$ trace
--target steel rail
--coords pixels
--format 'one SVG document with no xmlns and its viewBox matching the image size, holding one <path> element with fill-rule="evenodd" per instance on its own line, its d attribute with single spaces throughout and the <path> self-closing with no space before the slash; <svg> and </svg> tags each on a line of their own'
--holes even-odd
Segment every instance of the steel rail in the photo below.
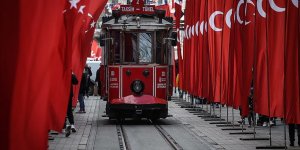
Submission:
<svg viewBox="0 0 300 150">
<path fill-rule="evenodd" d="M 183 150 L 183 148 L 178 144 L 174 138 L 172 138 L 172 136 L 165 131 L 160 125 L 155 124 L 150 120 L 149 120 L 159 132 L 162 136 L 174 150 Z"/>
</svg>

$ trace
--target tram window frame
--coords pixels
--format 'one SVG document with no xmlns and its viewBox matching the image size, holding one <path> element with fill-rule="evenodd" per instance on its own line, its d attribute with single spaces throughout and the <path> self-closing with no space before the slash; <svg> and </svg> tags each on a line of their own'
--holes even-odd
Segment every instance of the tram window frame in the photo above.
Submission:
<svg viewBox="0 0 300 150">
<path fill-rule="evenodd" d="M 170 50 L 168 45 L 169 42 L 164 39 L 167 37 L 168 37 L 168 31 L 164 30 L 159 30 L 155 31 L 155 62 L 155 63 L 163 65 L 167 65 L 168 63 L 168 54 Z M 159 35 L 160 34 L 162 35 Z"/>
<path fill-rule="evenodd" d="M 108 52 L 109 60 L 108 59 L 109 64 L 113 64 L 111 65 L 117 64 L 121 64 L 121 60 L 122 56 L 121 51 L 121 43 L 122 45 L 121 36 L 121 31 L 119 30 L 115 30 L 111 32 L 110 33 L 109 37 L 113 39 L 112 40 L 108 40 L 109 42 Z M 119 59 L 120 60 L 116 61 L 117 60 L 116 56 L 117 52 L 116 54 L 117 50 L 119 53 Z M 119 43 L 119 44 L 116 44 L 116 42 Z M 117 45 L 117 47 L 115 46 Z"/>
<path fill-rule="evenodd" d="M 154 62 L 155 53 L 154 52 L 154 40 L 155 35 L 153 31 L 127 31 L 129 32 L 124 32 L 121 34 L 122 38 L 121 39 L 123 44 L 122 47 L 122 59 L 121 63 L 124 64 L 134 64 L 138 65 L 153 64 Z M 141 62 L 140 59 L 141 59 L 140 56 L 140 37 L 142 33 L 145 33 L 150 34 L 151 38 L 150 36 L 151 42 L 150 40 L 151 48 L 151 61 L 147 62 Z M 126 37 L 127 39 L 126 34 L 136 34 L 136 48 L 138 51 L 134 58 L 134 55 L 132 51 L 132 53 L 134 61 L 126 61 L 126 52 L 125 54 L 126 48 L 126 43 L 125 39 Z"/>
</svg>

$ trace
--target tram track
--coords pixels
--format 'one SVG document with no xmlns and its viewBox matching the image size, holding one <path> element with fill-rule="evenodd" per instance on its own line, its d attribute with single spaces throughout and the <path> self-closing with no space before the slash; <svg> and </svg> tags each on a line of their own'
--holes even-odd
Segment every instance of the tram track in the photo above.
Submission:
<svg viewBox="0 0 300 150">
<path fill-rule="evenodd" d="M 123 126 L 122 124 L 118 124 L 117 126 L 116 124 L 116 127 L 118 138 L 120 150 L 131 150 L 129 143 L 128 138 L 125 131 Z"/>
<path fill-rule="evenodd" d="M 178 144 L 174 138 L 172 138 L 172 136 L 165 131 L 160 125 L 154 124 L 153 124 L 154 126 L 159 132 L 162 136 L 174 150 L 183 150 L 183 148 Z"/>
<path fill-rule="evenodd" d="M 176 150 L 183 150 L 183 149 L 176 141 L 167 131 L 163 129 L 163 127 L 155 123 L 154 123 L 150 120 L 147 121 L 150 123 L 149 125 L 153 126 L 158 132 L 160 134 L 162 138 L 171 149 Z M 116 129 L 118 137 L 119 144 L 120 150 L 132 150 L 132 147 L 130 145 L 130 140 L 127 135 L 126 132 L 126 130 L 123 124 L 121 123 L 123 122 L 122 120 L 120 124 L 119 122 L 116 126 Z"/>
</svg>

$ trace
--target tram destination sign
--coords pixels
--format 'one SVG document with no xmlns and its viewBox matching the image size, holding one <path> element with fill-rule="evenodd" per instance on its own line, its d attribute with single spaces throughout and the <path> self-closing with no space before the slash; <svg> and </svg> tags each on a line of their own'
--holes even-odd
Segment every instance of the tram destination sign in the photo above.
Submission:
<svg viewBox="0 0 300 150">
<path fill-rule="evenodd" d="M 155 14 L 155 6 L 153 5 L 122 5 L 121 4 L 120 9 L 122 15 L 129 14 L 144 14 L 151 15 Z"/>
</svg>

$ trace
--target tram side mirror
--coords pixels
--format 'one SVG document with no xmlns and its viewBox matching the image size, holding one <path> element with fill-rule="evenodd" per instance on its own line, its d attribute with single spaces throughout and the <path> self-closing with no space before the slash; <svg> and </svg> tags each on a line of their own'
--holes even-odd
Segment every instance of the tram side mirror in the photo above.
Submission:
<svg viewBox="0 0 300 150">
<path fill-rule="evenodd" d="M 172 32 L 171 35 L 172 41 L 171 39 L 171 44 L 172 46 L 176 46 L 177 44 L 177 32 Z"/>
</svg>

